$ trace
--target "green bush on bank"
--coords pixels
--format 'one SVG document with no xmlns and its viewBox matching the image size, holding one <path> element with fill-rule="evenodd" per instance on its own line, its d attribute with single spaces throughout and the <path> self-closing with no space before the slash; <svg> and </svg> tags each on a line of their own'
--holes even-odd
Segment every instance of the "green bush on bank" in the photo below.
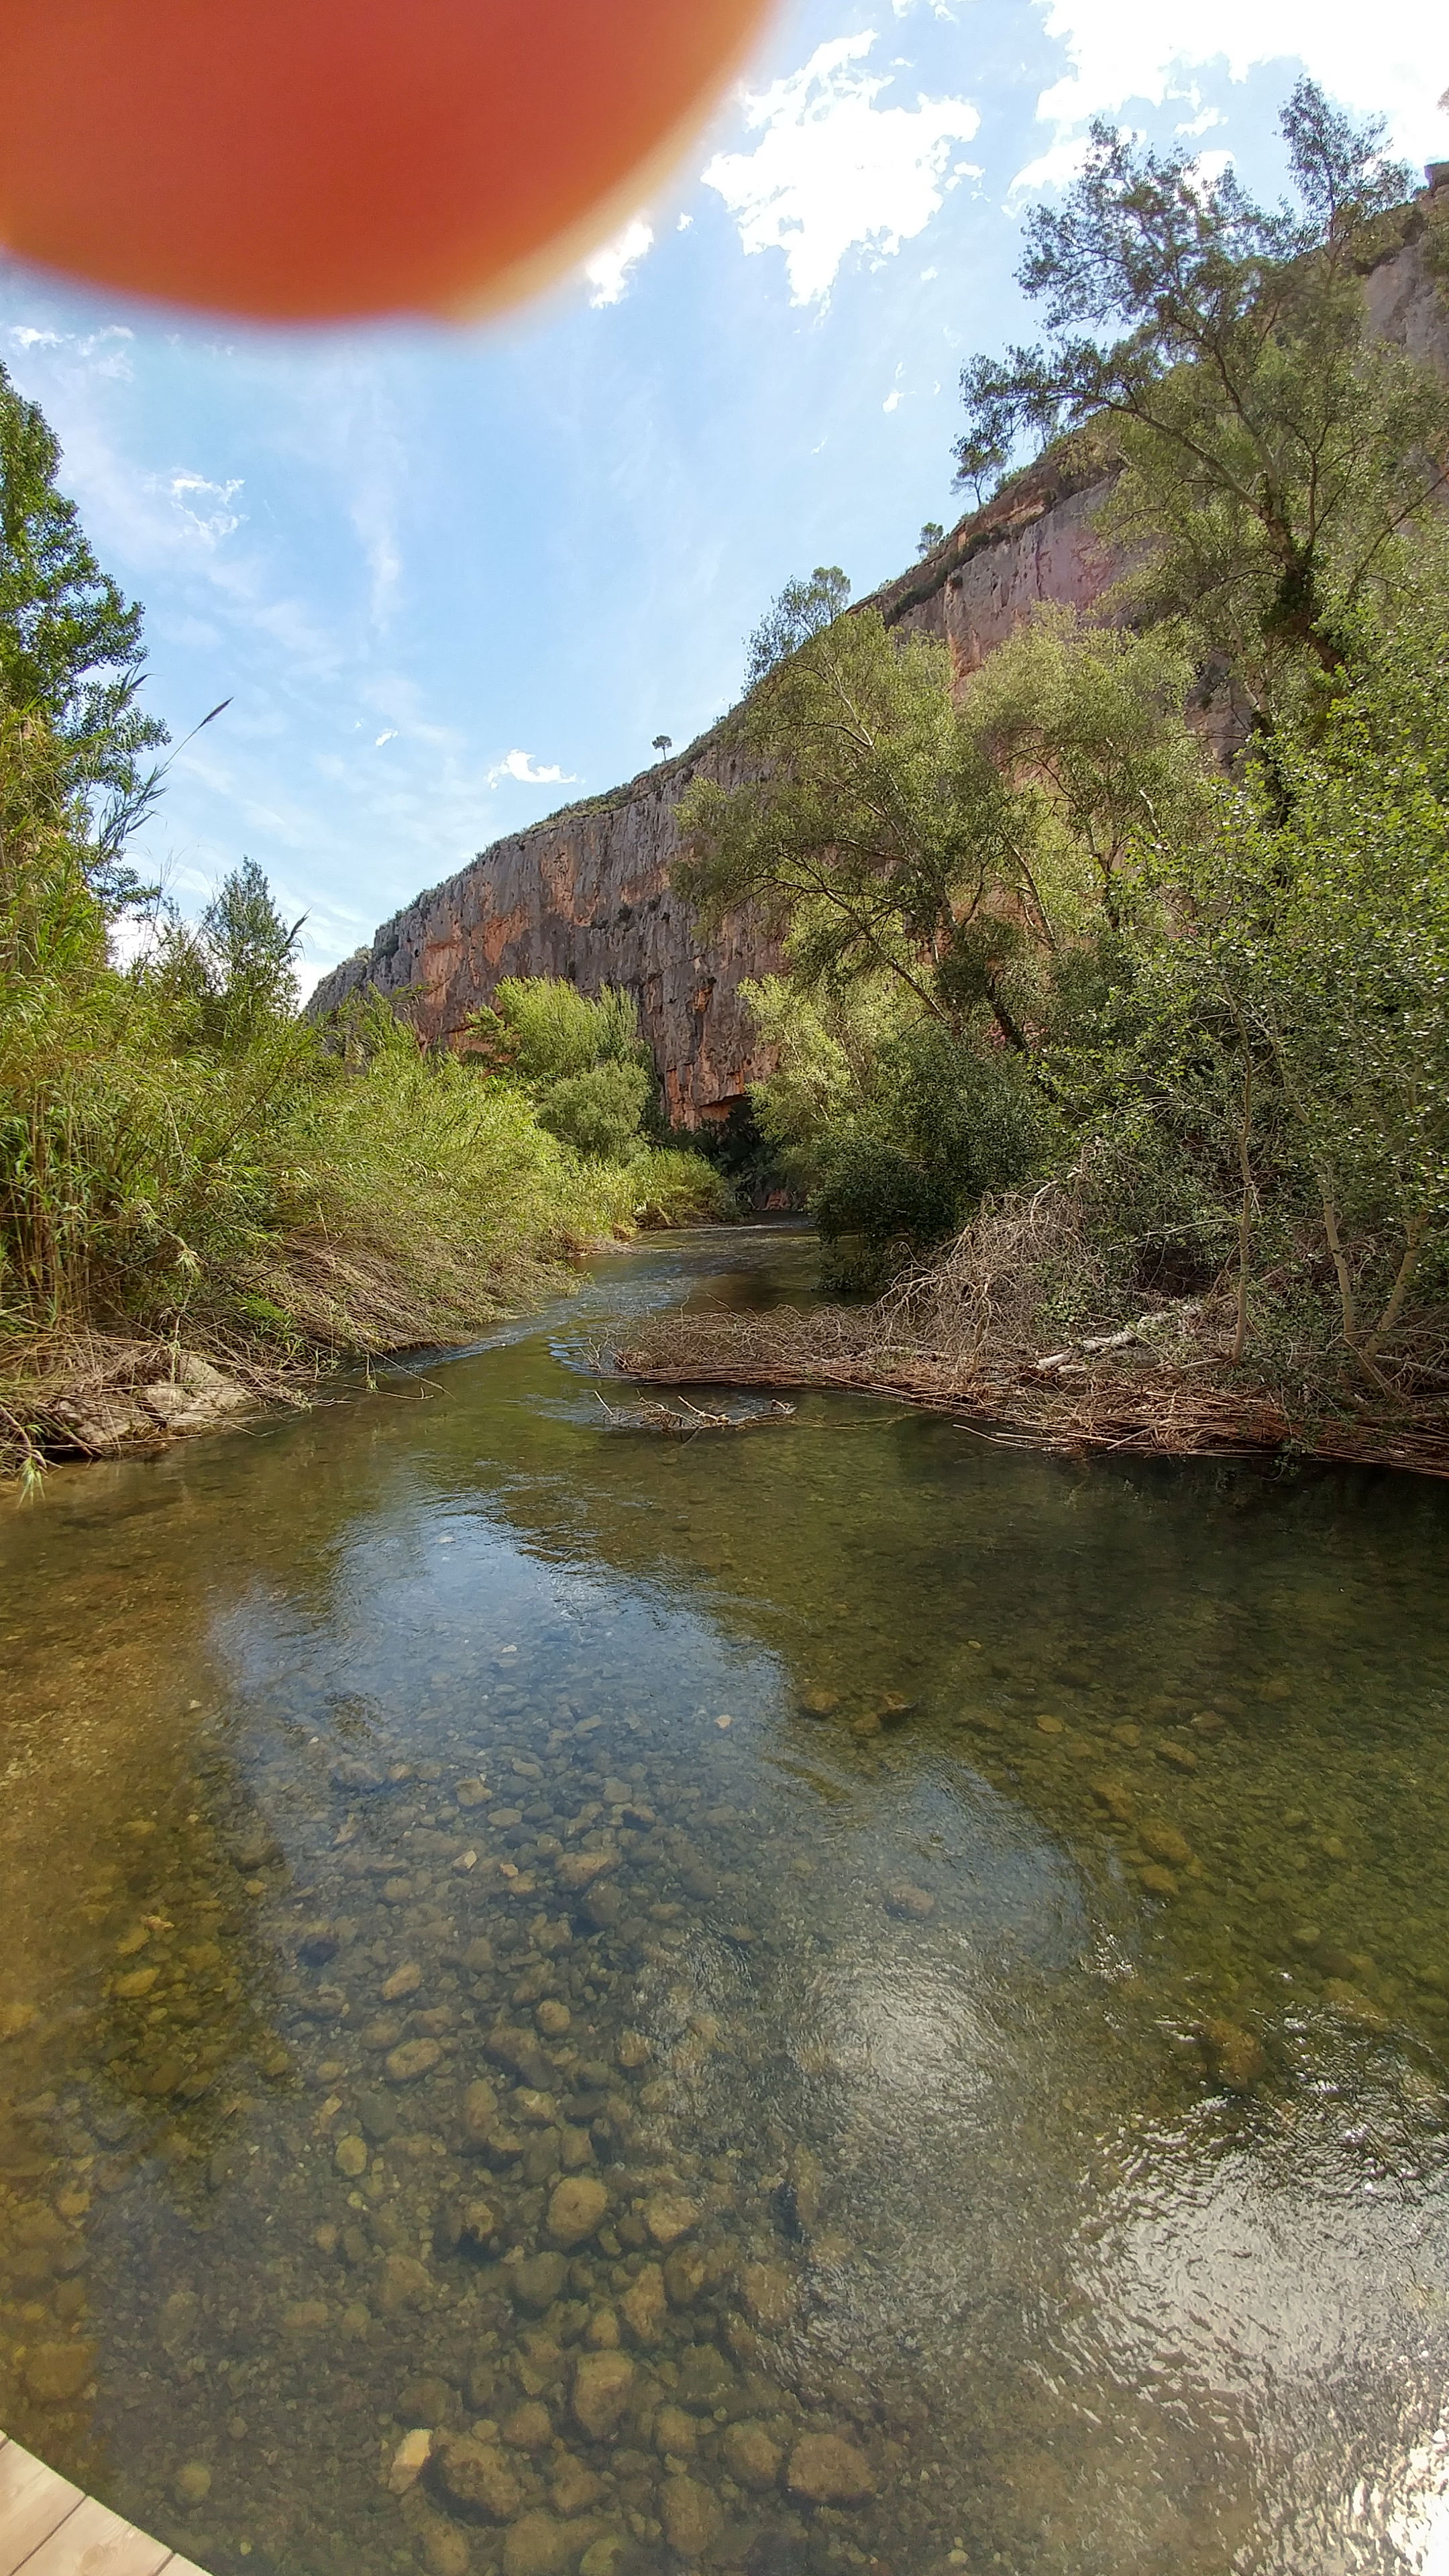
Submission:
<svg viewBox="0 0 1449 2576">
<path fill-rule="evenodd" d="M 431 1055 L 378 1004 L 331 1037 L 284 1008 L 208 985 L 186 935 L 161 935 L 129 970 L 113 967 L 82 871 L 53 839 L 27 857 L 13 834 L 7 838 L 0 908 L 0 1366 L 12 1383 L 93 1332 L 243 1345 L 293 1360 L 456 1337 L 587 1243 L 631 1229 L 636 1182 L 614 1166 L 589 1163 L 541 1127 L 525 1095 L 446 1055 Z"/>
<path fill-rule="evenodd" d="M 498 984 L 492 1005 L 473 1016 L 466 1038 L 476 1058 L 500 1078 L 517 1085 L 532 1103 L 541 1126 L 595 1167 L 614 1166 L 632 1176 L 633 1214 L 639 1223 L 678 1224 L 726 1217 L 734 1213 L 734 1196 L 722 1174 L 701 1153 L 661 1143 L 656 1071 L 639 1031 L 637 1005 L 629 994 L 608 986 L 591 999 L 563 978 L 508 978 Z"/>
</svg>

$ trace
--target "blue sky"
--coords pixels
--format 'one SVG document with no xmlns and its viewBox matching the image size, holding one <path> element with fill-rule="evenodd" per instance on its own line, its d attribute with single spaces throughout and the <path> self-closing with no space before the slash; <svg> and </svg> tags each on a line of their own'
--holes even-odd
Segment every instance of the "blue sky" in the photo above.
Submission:
<svg viewBox="0 0 1449 2576">
<path fill-rule="evenodd" d="M 1105 110 L 1163 142 L 1187 133 L 1269 191 L 1279 182 L 1275 108 L 1304 65 L 1351 107 L 1385 112 L 1408 158 L 1449 157 L 1449 42 L 1438 5 L 1408 0 L 1377 16 L 1340 0 L 875 0 L 789 0 L 756 63 L 667 194 L 543 304 L 501 325 L 281 335 L 183 320 L 0 263 L 0 357 L 53 421 L 65 447 L 64 479 L 108 568 L 147 606 L 152 704 L 179 737 L 222 697 L 233 705 L 177 758 L 146 852 L 186 911 L 245 853 L 263 864 L 289 913 L 306 913 L 309 978 L 369 939 L 375 923 L 499 836 L 646 767 L 657 732 L 683 745 L 738 694 L 745 637 L 787 576 L 838 561 L 861 593 L 910 562 L 922 521 L 960 515 L 950 478 L 962 360 L 1016 333 L 1024 318 L 1013 282 L 1022 206 L 1069 175 L 1089 115 Z"/>
</svg>

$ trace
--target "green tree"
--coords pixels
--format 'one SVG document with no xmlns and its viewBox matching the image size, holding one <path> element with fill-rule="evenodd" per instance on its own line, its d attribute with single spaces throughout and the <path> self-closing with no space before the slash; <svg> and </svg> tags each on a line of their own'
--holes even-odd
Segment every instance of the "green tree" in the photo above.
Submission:
<svg viewBox="0 0 1449 2576">
<path fill-rule="evenodd" d="M 770 671 L 843 614 L 850 600 L 851 583 L 839 566 L 818 566 L 809 577 L 788 580 L 772 607 L 748 640 L 747 687 L 755 687 Z"/>
<path fill-rule="evenodd" d="M 1085 1152 L 1099 1236 L 1126 1250 L 1137 1282 L 1208 1290 L 1231 1278 L 1235 1310 L 1229 1355 L 1315 1377 L 1337 1352 L 1383 1393 L 1386 1369 L 1415 1366 L 1429 1316 L 1449 1291 L 1449 589 L 1442 542 L 1388 564 L 1385 602 L 1348 631 L 1334 698 L 1312 718 L 1284 717 L 1271 747 L 1212 788 L 1208 821 L 1186 841 L 1165 838 L 1148 856 L 1105 984 L 1056 1034 L 1050 1053 L 1060 1099 Z M 1429 1325 L 1430 1365 L 1437 1366 L 1443 1326 Z"/>
<path fill-rule="evenodd" d="M 1190 666 L 1170 642 L 1045 614 L 994 655 L 957 702 L 946 648 L 920 635 L 892 636 L 874 610 L 832 622 L 770 672 L 735 720 L 747 778 L 737 789 L 697 778 L 679 807 L 686 854 L 675 879 L 709 922 L 749 905 L 788 949 L 791 986 L 772 979 L 748 996 L 779 1065 L 756 1095 L 761 1126 L 809 1180 L 823 1232 L 864 1240 L 875 1263 L 955 1229 L 981 1194 L 1025 1176 L 1060 1128 L 1053 1054 L 1059 1028 L 1097 1010 L 1151 851 L 1190 844 L 1210 809 L 1201 749 L 1182 718 Z"/>
<path fill-rule="evenodd" d="M 289 1017 L 295 1012 L 299 990 L 295 962 L 305 915 L 288 925 L 273 897 L 267 877 L 256 861 L 246 858 L 222 881 L 201 916 L 196 935 L 218 1021 L 234 1042 L 267 1016 Z"/>
<path fill-rule="evenodd" d="M 1024 441 L 1043 446 L 1066 434 L 1117 484 L 1102 527 L 1139 561 L 1123 593 L 1137 615 L 1186 617 L 1196 650 L 1225 657 L 1256 718 L 1266 722 L 1307 674 L 1336 671 L 1354 612 L 1395 533 L 1420 518 L 1445 487 L 1449 389 L 1438 375 L 1366 336 L 1362 271 L 1396 239 L 1394 210 L 1410 186 L 1409 174 L 1383 155 L 1381 123 L 1353 127 L 1304 79 L 1281 116 L 1299 207 L 1265 212 L 1229 171 L 1208 182 L 1185 152 L 1158 155 L 1098 122 L 1086 167 L 1060 207 L 1039 207 L 1029 218 L 1020 282 L 1045 313 L 1047 340 L 971 363 L 962 375 L 969 424 L 956 452 L 961 480 L 976 483 L 1007 466 Z"/>
<path fill-rule="evenodd" d="M 628 993 L 609 986 L 592 999 L 561 978 L 509 978 L 498 985 L 492 1007 L 476 1014 L 468 1029 L 473 1049 L 488 1069 L 524 1090 L 535 1106 L 541 1126 L 590 1160 L 625 1164 L 648 1151 L 642 1130 L 654 1098 L 656 1079 L 652 1057 L 640 1037 L 636 1002 Z"/>
<path fill-rule="evenodd" d="M 137 699 L 146 668 L 139 609 L 101 569 L 81 526 L 75 504 L 57 488 L 60 447 L 37 405 L 24 400 L 0 365 L 0 700 L 23 719 L 43 719 L 56 745 L 66 791 L 87 814 L 87 869 L 97 891 L 112 906 L 133 898 L 139 885 L 124 856 L 127 840 L 151 806 L 160 780 L 145 755 L 167 739 L 165 726 L 142 712 Z"/>
<path fill-rule="evenodd" d="M 735 731 L 752 775 L 738 789 L 696 779 L 678 809 L 686 855 L 676 881 L 709 922 L 748 904 L 788 946 L 794 973 L 809 993 L 884 975 L 901 986 L 921 1013 L 962 1031 L 988 1014 L 996 1041 L 1027 1058 L 1057 964 L 1114 912 L 1138 842 L 1185 825 L 1201 794 L 1201 755 L 1180 716 L 1188 666 L 1167 641 L 1082 625 L 1065 615 L 1042 617 L 996 654 L 957 704 L 947 648 L 918 634 L 895 638 L 872 609 L 828 626 L 777 667 L 740 712 Z"/>
</svg>

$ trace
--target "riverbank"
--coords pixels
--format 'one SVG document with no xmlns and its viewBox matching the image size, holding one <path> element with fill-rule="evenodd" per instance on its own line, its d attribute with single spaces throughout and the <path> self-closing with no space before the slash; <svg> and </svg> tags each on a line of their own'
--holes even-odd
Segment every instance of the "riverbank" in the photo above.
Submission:
<svg viewBox="0 0 1449 2576">
<path fill-rule="evenodd" d="M 472 1295 L 419 1301 L 376 1255 L 369 1261 L 361 1247 L 313 1246 L 310 1262 L 297 1255 L 288 1267 L 288 1339 L 248 1340 L 207 1329 L 167 1337 L 95 1330 L 61 1334 L 29 1344 L 18 1367 L 0 1373 L 0 1474 L 32 1478 L 52 1463 L 157 1456 L 183 1439 L 237 1427 L 265 1412 L 309 1410 L 323 1388 L 349 1366 L 391 1362 L 423 1349 L 464 1343 L 567 1290 L 585 1260 L 617 1247 L 634 1229 L 621 1226 L 614 1236 L 572 1246 L 569 1257 L 515 1262 L 506 1277 L 475 1276 Z"/>
<path fill-rule="evenodd" d="M 1299 1405 L 1229 1364 L 1222 1318 L 1198 1303 L 1165 1305 L 1126 1326 L 1074 1340 L 1065 1348 L 973 1356 L 940 1351 L 902 1327 L 900 1305 L 890 1299 L 880 1306 L 785 1309 L 765 1315 L 690 1315 L 665 1317 L 613 1356 L 621 1375 L 651 1385 L 706 1385 L 784 1393 L 828 1389 L 885 1397 L 954 1417 L 995 1442 L 1050 1451 L 1172 1457 L 1299 1458 L 1392 1468 L 1449 1478 L 1449 1403 L 1337 1391 L 1335 1399 L 1311 1389 Z"/>
</svg>

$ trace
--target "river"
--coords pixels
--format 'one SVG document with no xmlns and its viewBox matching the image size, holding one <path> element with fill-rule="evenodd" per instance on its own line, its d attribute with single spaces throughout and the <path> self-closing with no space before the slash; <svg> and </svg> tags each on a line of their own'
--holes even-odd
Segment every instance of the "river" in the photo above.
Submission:
<svg viewBox="0 0 1449 2576">
<path fill-rule="evenodd" d="M 863 1397 L 803 1396 L 793 1417 L 679 1443 L 612 1426 L 597 1398 L 592 1345 L 656 1306 L 807 1294 L 809 1238 L 765 1229 L 655 1239 L 605 1261 L 576 1297 L 480 1349 L 153 1461 L 56 1472 L 42 1500 L 1 1515 L 0 2425 L 216 2576 L 658 2576 L 695 2565 L 763 2576 L 1130 2576 L 1449 2570 L 1449 1658 L 1443 1489 L 1394 1477 L 1047 1459 Z"/>
</svg>

